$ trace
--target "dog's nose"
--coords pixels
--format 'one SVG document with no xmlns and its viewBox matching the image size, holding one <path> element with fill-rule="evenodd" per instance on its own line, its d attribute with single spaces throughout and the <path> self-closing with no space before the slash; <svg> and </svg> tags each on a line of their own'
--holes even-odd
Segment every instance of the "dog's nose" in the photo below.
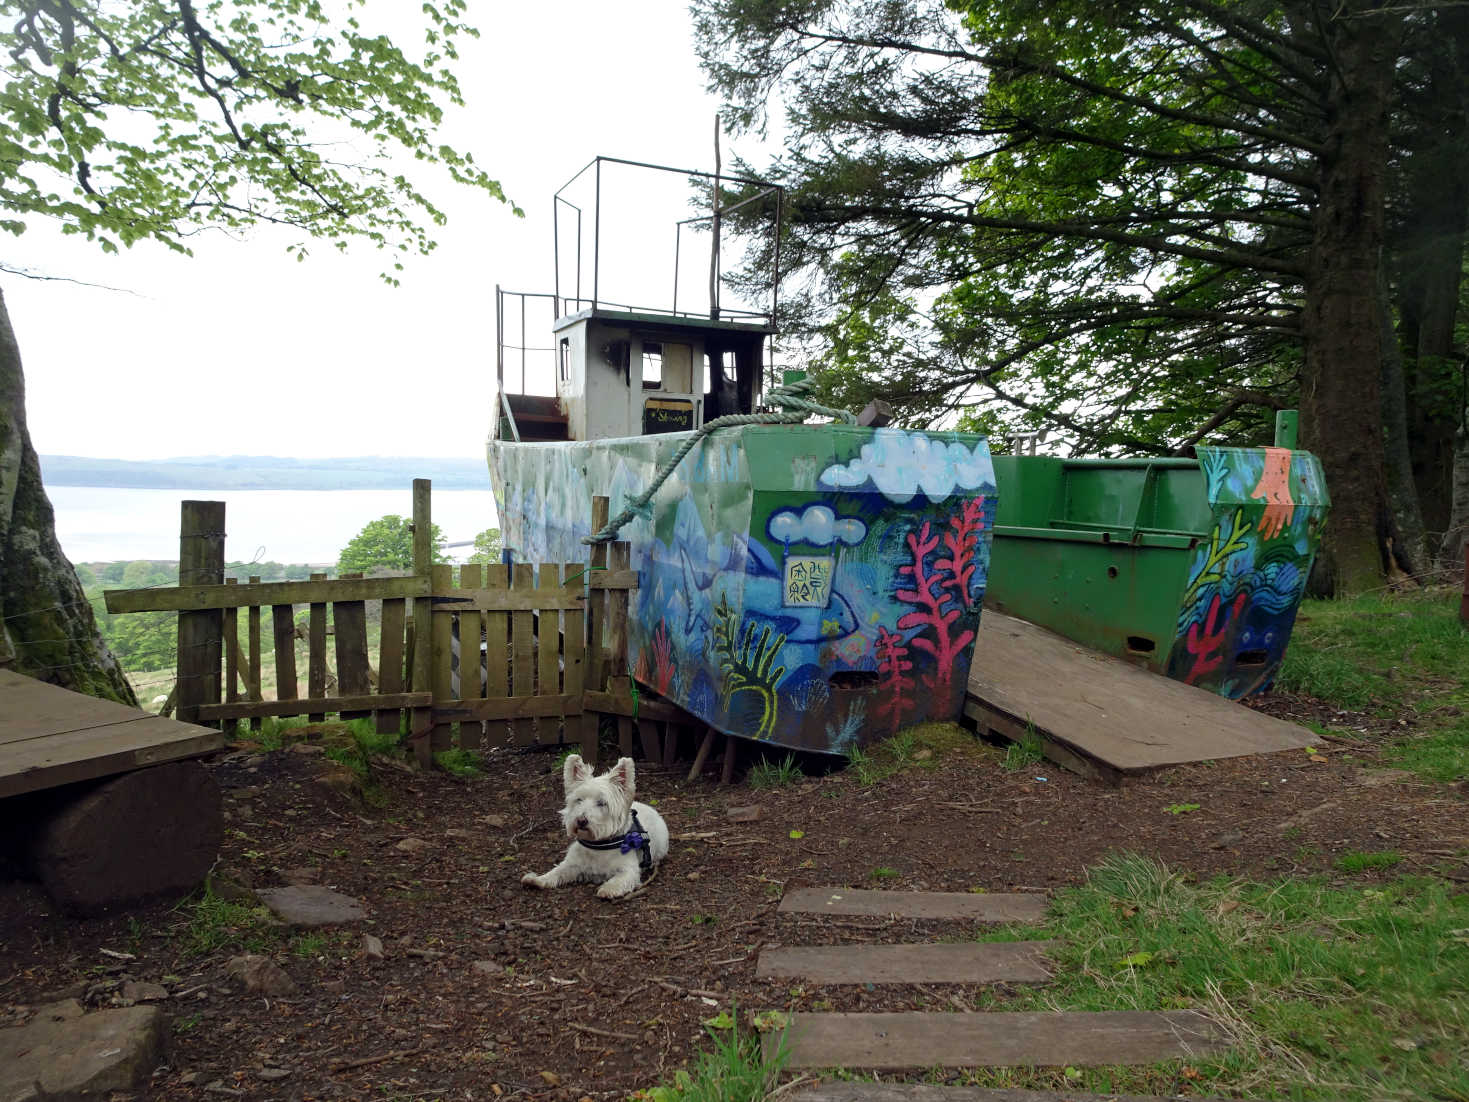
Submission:
<svg viewBox="0 0 1469 1102">
<path fill-rule="evenodd" d="M 584 829 L 588 827 L 588 821 L 586 817 L 581 817 L 576 820 L 576 826 L 581 829 Z"/>
</svg>

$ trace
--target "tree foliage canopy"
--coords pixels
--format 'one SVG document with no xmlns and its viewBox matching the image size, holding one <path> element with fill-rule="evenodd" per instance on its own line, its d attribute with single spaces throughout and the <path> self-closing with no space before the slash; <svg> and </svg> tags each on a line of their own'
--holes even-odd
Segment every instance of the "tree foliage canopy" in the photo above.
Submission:
<svg viewBox="0 0 1469 1102">
<path fill-rule="evenodd" d="M 206 227 L 239 230 L 262 222 L 285 225 L 342 247 L 355 236 L 396 252 L 428 252 L 444 215 L 417 185 L 387 161 L 393 151 L 446 169 L 452 179 L 503 200 L 502 188 L 467 155 L 435 140 L 444 105 L 462 103 L 458 82 L 448 66 L 457 56 L 456 42 L 478 33 L 463 21 L 465 0 L 423 5 L 424 48 L 412 55 L 386 36 L 365 31 L 357 16 L 364 0 L 344 0 L 331 8 L 311 0 L 2 0 L 0 42 L 5 77 L 0 96 L 0 204 L 8 214 L 0 226 L 20 234 L 32 216 L 44 216 L 110 250 L 148 238 L 185 252 L 188 237 Z"/>
<path fill-rule="evenodd" d="M 1348 0 L 1327 6 L 1282 0 L 789 0 L 696 0 L 697 37 L 708 74 L 729 103 L 736 131 L 784 131 L 784 154 L 758 171 L 787 185 L 790 229 L 780 244 L 782 267 L 800 276 L 782 322 L 810 339 L 836 398 L 854 406 L 875 395 L 894 402 L 910 424 L 965 420 L 991 432 L 1051 427 L 1077 453 L 1174 452 L 1202 439 L 1266 443 L 1273 408 L 1303 401 L 1303 421 L 1342 499 L 1336 531 L 1356 527 L 1370 549 L 1381 502 L 1382 458 L 1333 454 L 1324 422 L 1343 440 L 1380 436 L 1378 291 L 1372 279 L 1384 244 L 1385 206 L 1427 152 L 1462 169 L 1469 137 L 1443 121 L 1469 101 L 1469 23 L 1456 5 Z M 1462 251 L 1462 219 L 1446 236 L 1457 260 Z M 766 241 L 750 269 L 769 264 L 776 242 Z M 729 216 L 756 228 L 753 207 Z M 1348 417 L 1348 399 L 1368 414 Z"/>
<path fill-rule="evenodd" d="M 386 515 L 368 523 L 341 551 L 337 567 L 339 573 L 368 573 L 374 570 L 411 571 L 414 565 L 412 524 L 408 518 L 400 515 Z M 431 536 L 432 562 L 443 563 L 448 561 L 443 554 L 444 536 L 438 525 L 434 523 Z"/>
</svg>

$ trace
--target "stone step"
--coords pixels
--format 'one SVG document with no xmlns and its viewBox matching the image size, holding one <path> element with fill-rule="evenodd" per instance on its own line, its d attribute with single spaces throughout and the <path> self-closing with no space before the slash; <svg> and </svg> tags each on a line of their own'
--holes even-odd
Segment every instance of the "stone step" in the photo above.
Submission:
<svg viewBox="0 0 1469 1102">
<path fill-rule="evenodd" d="M 792 1095 L 792 1102 L 1171 1102 L 1168 1098 L 1160 1096 L 1140 1096 L 1128 1094 L 1105 1094 L 1025 1090 L 1009 1088 L 985 1088 L 935 1085 L 931 1084 L 898 1084 L 863 1082 L 825 1082 Z M 1224 1100 L 1189 1095 L 1186 1102 L 1224 1102 Z"/>
<path fill-rule="evenodd" d="M 825 947 L 796 946 L 765 950 L 759 957 L 756 975 L 758 979 L 795 978 L 826 984 L 1045 983 L 1051 976 L 1042 958 L 1054 942 L 1028 942 L 845 945 Z"/>
<path fill-rule="evenodd" d="M 953 1067 L 1080 1066 L 1143 1064 L 1210 1053 L 1225 1047 L 1225 1036 L 1207 1017 L 1195 1011 L 1121 1012 L 892 1013 L 802 1013 L 793 1015 L 787 1035 L 790 1068 L 843 1067 L 865 1069 Z M 779 1040 L 779 1034 L 766 1034 L 765 1041 L 768 1054 Z"/>
<path fill-rule="evenodd" d="M 966 920 L 996 923 L 1039 922 L 1045 917 L 1047 898 L 1039 893 L 1002 894 L 950 892 L 917 892 L 832 888 L 803 888 L 788 893 L 781 899 L 780 913 Z"/>
</svg>

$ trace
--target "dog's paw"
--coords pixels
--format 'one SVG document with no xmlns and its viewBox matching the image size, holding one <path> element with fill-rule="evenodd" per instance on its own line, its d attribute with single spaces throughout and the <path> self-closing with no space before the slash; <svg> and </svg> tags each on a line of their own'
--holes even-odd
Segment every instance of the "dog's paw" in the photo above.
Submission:
<svg viewBox="0 0 1469 1102">
<path fill-rule="evenodd" d="M 522 876 L 521 881 L 522 885 L 539 889 L 545 887 L 543 877 L 532 872 L 527 872 Z"/>
<path fill-rule="evenodd" d="M 635 889 L 637 885 L 620 884 L 615 881 L 607 881 L 600 886 L 596 893 L 600 898 L 610 900 L 620 898 L 630 894 Z"/>
</svg>

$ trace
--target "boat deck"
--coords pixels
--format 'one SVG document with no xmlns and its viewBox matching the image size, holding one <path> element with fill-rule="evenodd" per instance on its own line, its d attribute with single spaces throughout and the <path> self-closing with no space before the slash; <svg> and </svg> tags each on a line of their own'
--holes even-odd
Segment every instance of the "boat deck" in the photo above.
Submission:
<svg viewBox="0 0 1469 1102">
<path fill-rule="evenodd" d="M 983 613 L 970 672 L 965 714 L 981 727 L 1017 739 L 1030 723 L 1042 738 L 1047 756 L 1068 769 L 1115 782 L 1134 774 L 1172 765 L 1307 747 L 1318 737 L 1307 729 L 1255 711 L 1210 692 L 1156 674 L 1125 661 L 1082 646 L 1034 624 L 987 609 Z"/>
<path fill-rule="evenodd" d="M 156 764 L 202 755 L 221 747 L 226 739 L 222 731 L 179 722 L 116 703 L 95 698 L 0 669 L 0 798 L 113 775 Z"/>
</svg>

